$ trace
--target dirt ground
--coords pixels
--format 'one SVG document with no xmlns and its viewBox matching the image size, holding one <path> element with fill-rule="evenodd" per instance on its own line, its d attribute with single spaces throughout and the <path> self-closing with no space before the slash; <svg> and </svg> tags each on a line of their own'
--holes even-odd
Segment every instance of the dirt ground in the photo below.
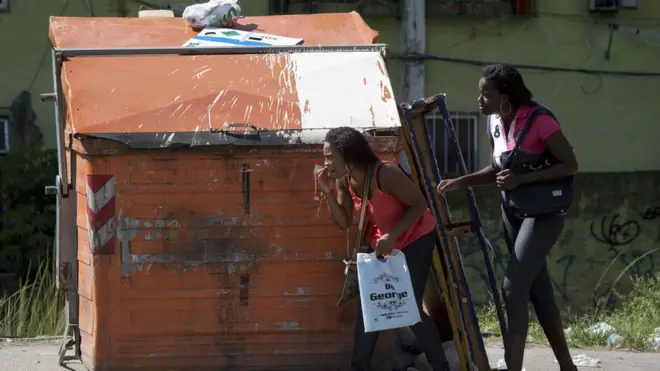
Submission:
<svg viewBox="0 0 660 371">
<path fill-rule="evenodd" d="M 60 368 L 57 363 L 58 343 L 50 341 L 12 342 L 2 341 L 0 345 L 0 371 L 58 371 L 67 370 L 82 371 L 86 368 L 78 363 L 67 364 L 67 368 Z M 660 354 L 656 353 L 636 353 L 621 351 L 593 350 L 578 349 L 572 352 L 574 356 L 582 354 L 601 360 L 599 367 L 593 370 L 617 371 L 621 370 L 632 371 L 646 371 L 658 369 L 658 361 Z M 525 365 L 527 371 L 558 371 L 558 367 L 549 348 L 541 346 L 531 346 L 526 350 Z M 491 364 L 495 368 L 499 359 L 503 358 L 503 351 L 499 345 L 490 343 L 487 350 Z M 593 369 L 580 367 L 581 371 Z"/>
</svg>

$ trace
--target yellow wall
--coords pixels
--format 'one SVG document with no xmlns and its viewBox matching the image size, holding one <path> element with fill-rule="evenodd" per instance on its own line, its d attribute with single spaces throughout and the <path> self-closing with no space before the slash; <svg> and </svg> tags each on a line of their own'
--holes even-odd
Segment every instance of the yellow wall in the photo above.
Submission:
<svg viewBox="0 0 660 371">
<path fill-rule="evenodd" d="M 587 0 L 538 0 L 538 17 L 527 19 L 494 19 L 488 20 L 462 19 L 458 17 L 427 20 L 427 53 L 448 57 L 531 65 L 622 71 L 651 71 L 660 74 L 660 39 L 645 38 L 621 32 L 615 33 L 610 62 L 605 59 L 609 31 L 607 23 L 614 22 L 660 33 L 660 1 L 640 1 L 641 7 L 636 10 L 623 10 L 614 16 L 592 16 L 587 10 Z M 660 105 L 656 96 L 660 83 L 659 77 L 615 77 L 521 70 L 527 83 L 539 102 L 552 109 L 561 121 L 566 134 L 576 149 L 580 163 L 580 171 L 588 172 L 660 170 L 660 125 L 656 122 L 660 116 Z M 426 94 L 447 93 L 449 108 L 455 111 L 476 111 L 478 68 L 460 64 L 432 61 L 427 61 Z M 382 33 L 381 41 L 394 45 L 393 49 L 398 50 L 399 41 L 396 20 L 370 19 L 369 24 Z M 480 150 L 482 161 L 488 161 L 488 147 L 484 129 L 482 134 Z M 400 77 L 400 63 L 390 63 L 390 72 L 395 83 Z"/>
<path fill-rule="evenodd" d="M 427 20 L 427 53 L 457 58 L 562 67 L 626 71 L 660 71 L 660 39 L 648 39 L 620 32 L 615 34 L 610 62 L 604 59 L 608 36 L 607 23 L 611 21 L 660 32 L 660 1 L 641 1 L 639 10 L 624 10 L 612 17 L 594 17 L 586 11 L 587 0 L 538 0 L 538 18 L 506 19 L 435 18 Z M 579 156 L 581 171 L 635 171 L 660 169 L 660 126 L 655 121 L 660 115 L 660 106 L 654 98 L 660 79 L 649 77 L 615 77 L 522 70 L 527 82 L 539 101 L 553 110 L 561 120 L 566 134 L 573 143 Z M 52 104 L 38 102 L 38 93 L 52 91 L 50 58 L 42 59 L 49 46 L 47 27 L 49 15 L 85 16 L 90 14 L 83 1 L 63 0 L 13 0 L 11 13 L 0 15 L 0 46 L 2 50 L 0 61 L 0 107 L 9 105 L 20 90 L 31 87 L 38 123 L 49 146 L 55 145 Z M 454 63 L 427 61 L 426 94 L 447 93 L 450 109 L 456 111 L 476 111 L 478 68 Z M 380 31 L 380 41 L 390 44 L 395 52 L 399 50 L 399 25 L 395 19 L 366 19 L 371 27 Z M 266 0 L 253 0 L 241 2 L 245 15 L 264 15 L 268 9 Z M 95 5 L 96 16 L 115 15 L 116 8 L 111 0 L 89 0 Z M 397 89 L 401 78 L 401 62 L 390 61 L 390 72 Z M 488 161 L 487 144 L 480 147 L 482 161 Z M 138 7 L 131 4 L 130 14 L 135 15 Z M 173 1 L 153 0 L 164 4 Z M 487 143 L 484 136 L 479 143 Z"/>
<path fill-rule="evenodd" d="M 48 36 L 48 20 L 50 16 L 70 16 L 83 17 L 92 15 L 86 4 L 91 3 L 95 16 L 117 16 L 117 0 L 12 0 L 10 13 L 0 13 L 0 107 L 8 107 L 21 90 L 30 90 L 33 95 L 33 107 L 37 115 L 37 124 L 43 133 L 45 145 L 55 147 L 56 143 L 54 123 L 54 111 L 52 103 L 41 103 L 38 98 L 39 94 L 53 92 L 50 52 L 50 42 Z M 253 0 L 241 2 L 244 14 L 262 15 L 268 12 L 267 0 Z M 127 0 L 129 16 L 137 16 L 138 7 L 132 0 Z M 149 2 L 166 4 L 179 2 L 170 0 L 151 0 Z"/>
</svg>

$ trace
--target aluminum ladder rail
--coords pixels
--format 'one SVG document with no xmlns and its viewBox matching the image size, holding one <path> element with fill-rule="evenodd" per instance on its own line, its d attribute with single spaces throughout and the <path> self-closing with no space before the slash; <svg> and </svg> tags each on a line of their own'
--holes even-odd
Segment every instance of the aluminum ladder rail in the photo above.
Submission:
<svg viewBox="0 0 660 371">
<path fill-rule="evenodd" d="M 503 337 L 507 334 L 505 318 L 499 291 L 490 259 L 491 246 L 484 234 L 473 190 L 468 187 L 467 192 L 470 221 L 456 223 L 452 223 L 447 202 L 438 195 L 434 188 L 441 180 L 428 128 L 424 123 L 424 115 L 438 108 L 444 120 L 446 133 L 451 145 L 451 149 L 462 175 L 467 171 L 450 117 L 447 111 L 444 94 L 422 100 L 400 104 L 400 112 L 409 151 L 419 174 L 419 183 L 427 197 L 432 211 L 438 223 L 438 232 L 441 243 L 438 247 L 440 255 L 444 257 L 444 269 L 454 289 L 450 296 L 454 299 L 447 306 L 456 309 L 460 318 L 460 327 L 452 322 L 452 331 L 460 330 L 463 334 L 462 340 L 466 348 L 468 360 L 479 370 L 490 370 L 489 364 L 458 247 L 456 237 L 470 233 L 474 234 L 478 239 L 482 248 L 483 255 Z M 457 341 L 457 350 L 460 356 L 461 350 Z M 442 281 L 439 286 L 444 287 Z"/>
</svg>

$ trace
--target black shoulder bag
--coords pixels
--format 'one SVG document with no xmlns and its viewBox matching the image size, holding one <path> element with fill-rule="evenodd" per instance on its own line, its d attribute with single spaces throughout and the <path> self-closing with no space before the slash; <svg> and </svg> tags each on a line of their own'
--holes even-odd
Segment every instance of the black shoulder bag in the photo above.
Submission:
<svg viewBox="0 0 660 371">
<path fill-rule="evenodd" d="M 522 218 L 530 218 L 549 215 L 562 214 L 568 211 L 573 201 L 573 176 L 547 181 L 520 185 L 516 188 L 505 192 L 505 206 Z M 534 121 L 540 115 L 549 115 L 555 118 L 551 112 L 542 106 L 538 106 L 530 115 L 521 131 L 516 135 L 514 148 L 510 151 L 503 152 L 500 157 L 503 170 L 508 169 L 514 174 L 518 175 L 534 171 L 539 171 L 550 167 L 558 162 L 548 151 L 541 154 L 532 154 L 520 151 L 519 147 Z"/>
</svg>

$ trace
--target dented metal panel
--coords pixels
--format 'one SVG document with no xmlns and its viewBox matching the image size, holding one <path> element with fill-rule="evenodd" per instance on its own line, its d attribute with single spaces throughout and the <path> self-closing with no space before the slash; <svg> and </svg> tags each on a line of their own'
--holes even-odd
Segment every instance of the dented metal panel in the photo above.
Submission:
<svg viewBox="0 0 660 371">
<path fill-rule="evenodd" d="M 343 308 L 335 307 L 343 277 L 342 262 L 348 237 L 334 226 L 318 193 L 313 171 L 322 153 L 291 153 L 265 148 L 256 153 L 245 153 L 227 158 L 208 152 L 157 153 L 145 151 L 125 156 L 78 156 L 78 212 L 81 315 L 80 320 L 84 359 L 90 369 L 116 370 L 139 367 L 154 369 L 285 369 L 323 370 L 340 369 L 350 356 L 355 316 L 342 316 Z M 402 141 L 391 138 L 371 138 L 375 148 L 392 150 L 380 153 L 385 159 L 393 159 L 397 153 L 391 143 Z M 114 226 L 111 233 L 101 232 L 106 226 Z"/>
<path fill-rule="evenodd" d="M 195 146 L 226 144 L 245 145 L 318 143 L 330 127 L 349 126 L 360 128 L 384 128 L 401 126 L 397 109 L 382 55 L 377 52 L 327 52 L 269 55 L 122 57 L 79 58 L 64 62 L 65 95 L 71 109 L 68 123 L 70 132 L 94 137 L 117 140 L 134 148 L 156 148 L 180 145 Z M 92 78 L 99 69 L 108 72 Z"/>
<path fill-rule="evenodd" d="M 73 57 L 64 62 L 61 79 L 67 106 L 65 131 L 77 139 L 69 142 L 76 161 L 75 178 L 80 343 L 83 361 L 90 370 L 158 369 L 267 369 L 336 370 L 345 366 L 351 350 L 355 316 L 346 316 L 335 304 L 341 288 L 346 241 L 352 240 L 332 224 L 315 182 L 314 167 L 323 159 L 319 144 L 328 128 L 345 125 L 381 132 L 401 126 L 381 52 L 371 52 L 193 56 Z M 51 39 L 56 48 L 177 47 L 194 34 L 178 19 L 51 18 Z M 306 45 L 372 44 L 375 34 L 356 13 L 243 18 L 241 27 L 254 27 L 261 32 L 304 37 Z M 395 136 L 369 138 L 377 153 L 390 160 L 400 151 L 401 140 Z M 201 147 L 184 151 L 147 151 L 143 148 Z"/>
<path fill-rule="evenodd" d="M 135 148 L 149 148 L 227 144 L 241 145 L 317 143 L 328 128 L 345 125 L 361 128 L 400 127 L 390 82 L 381 51 L 282 53 L 281 54 L 205 55 L 188 56 L 170 55 L 85 58 L 81 57 L 65 58 L 61 78 L 68 107 L 66 129 L 68 133 L 115 140 Z M 169 19 L 65 18 L 53 17 L 50 22 L 51 41 L 58 49 L 92 48 L 155 48 L 177 47 L 195 34 L 177 20 Z M 263 32 L 303 37 L 306 46 L 323 45 L 371 44 L 378 33 L 368 27 L 356 12 L 351 13 L 261 17 L 247 17 L 240 22 Z M 259 132 L 236 137 L 237 125 L 249 125 Z M 261 131 L 273 131 L 262 135 Z"/>
</svg>

